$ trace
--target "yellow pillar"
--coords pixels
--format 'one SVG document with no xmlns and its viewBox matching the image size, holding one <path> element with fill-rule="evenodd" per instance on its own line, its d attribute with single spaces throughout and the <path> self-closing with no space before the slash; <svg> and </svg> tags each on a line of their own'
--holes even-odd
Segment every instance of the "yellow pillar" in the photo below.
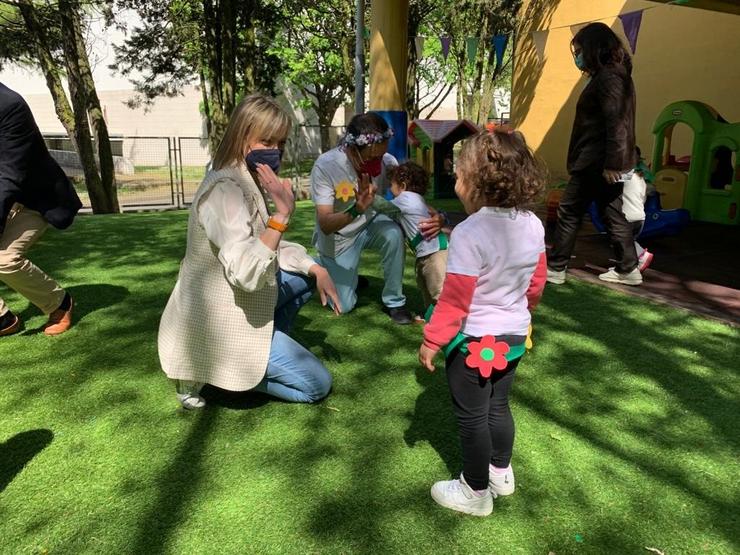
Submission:
<svg viewBox="0 0 740 555">
<path fill-rule="evenodd" d="M 370 45 L 370 110 L 404 110 L 405 102 L 407 52 L 408 0 L 372 0 L 372 10 L 371 14 L 372 30 Z"/>
<path fill-rule="evenodd" d="M 394 130 L 395 135 L 389 146 L 389 151 L 398 158 L 406 159 L 406 139 L 407 117 L 405 110 L 407 59 L 408 0 L 372 0 L 371 7 L 372 32 L 370 42 L 370 95 L 369 109 L 380 112 Z"/>
</svg>

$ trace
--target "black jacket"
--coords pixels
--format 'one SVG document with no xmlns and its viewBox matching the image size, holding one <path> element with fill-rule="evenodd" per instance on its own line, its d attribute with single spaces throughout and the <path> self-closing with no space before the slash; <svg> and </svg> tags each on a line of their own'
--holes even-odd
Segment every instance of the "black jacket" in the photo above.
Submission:
<svg viewBox="0 0 740 555">
<path fill-rule="evenodd" d="M 623 66 L 605 66 L 596 73 L 582 92 L 577 104 L 576 113 L 569 146 L 567 165 L 569 173 L 601 172 L 605 169 L 624 171 L 634 168 L 637 162 L 635 147 L 635 115 L 636 101 L 634 85 L 628 68 Z"/>
<path fill-rule="evenodd" d="M 50 154 L 28 106 L 20 95 L 0 83 L 0 234 L 4 230 L 8 214 L 15 202 L 38 212 L 53 226 L 60 229 L 70 226 L 82 205 L 79 198 L 70 181 Z"/>
</svg>

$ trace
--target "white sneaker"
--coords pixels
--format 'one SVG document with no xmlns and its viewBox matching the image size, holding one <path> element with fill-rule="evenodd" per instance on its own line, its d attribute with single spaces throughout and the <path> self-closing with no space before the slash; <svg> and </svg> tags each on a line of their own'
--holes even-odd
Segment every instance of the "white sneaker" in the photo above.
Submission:
<svg viewBox="0 0 740 555">
<path fill-rule="evenodd" d="M 546 282 L 553 284 L 564 284 L 566 279 L 566 270 L 558 271 L 552 270 L 548 268 L 547 273 Z"/>
<path fill-rule="evenodd" d="M 638 286 L 642 284 L 643 280 L 640 271 L 636 268 L 627 274 L 618 273 L 614 267 L 612 267 L 606 272 L 599 275 L 598 278 L 603 281 L 634 286 Z"/>
<path fill-rule="evenodd" d="M 489 486 L 494 498 L 500 496 L 507 496 L 513 494 L 515 490 L 515 481 L 512 467 L 510 464 L 505 474 L 496 474 L 489 469 Z"/>
<path fill-rule="evenodd" d="M 199 395 L 194 393 L 177 393 L 177 398 L 183 408 L 187 410 L 194 410 L 201 409 L 205 407 L 206 403 L 205 399 Z"/>
<path fill-rule="evenodd" d="M 637 269 L 642 273 L 649 267 L 653 260 L 654 254 L 650 252 L 645 248 L 642 253 L 638 258 L 638 265 Z"/>
<path fill-rule="evenodd" d="M 493 499 L 489 492 L 482 496 L 478 496 L 465 481 L 461 472 L 460 478 L 453 480 L 436 482 L 431 489 L 431 496 L 438 504 L 444 507 L 467 514 L 478 516 L 486 516 L 490 515 L 493 509 Z"/>
</svg>

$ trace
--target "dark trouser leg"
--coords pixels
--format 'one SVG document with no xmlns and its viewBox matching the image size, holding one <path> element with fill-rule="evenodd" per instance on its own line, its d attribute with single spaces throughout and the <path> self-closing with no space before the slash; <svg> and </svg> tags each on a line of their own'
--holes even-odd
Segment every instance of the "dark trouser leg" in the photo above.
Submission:
<svg viewBox="0 0 740 555">
<path fill-rule="evenodd" d="M 492 441 L 496 442 L 496 456 L 497 460 L 507 453 L 510 460 L 513 443 L 513 420 L 509 411 L 507 420 L 503 406 L 508 410 L 508 401 L 503 402 L 503 398 L 507 396 L 513 377 L 513 370 L 519 361 L 512 361 L 506 371 L 497 373 L 490 379 L 483 379 L 477 370 L 470 369 L 465 364 L 466 355 L 456 351 L 447 361 L 447 376 L 453 403 L 453 410 L 457 418 L 463 458 L 463 475 L 469 486 L 475 490 L 482 490 L 488 488 L 489 466 L 493 451 Z M 494 415 L 494 427 L 490 425 L 492 411 Z"/>
<path fill-rule="evenodd" d="M 553 245 L 548 257 L 548 268 L 557 271 L 565 270 L 568 264 L 575 245 L 576 237 L 582 221 L 583 216 L 593 198 L 593 188 L 591 184 L 573 175 L 561 198 L 558 210 L 558 220 Z"/>
<path fill-rule="evenodd" d="M 515 370 L 521 358 L 510 362 L 505 372 L 496 372 L 491 377 L 492 389 L 488 419 L 492 450 L 490 462 L 498 468 L 505 468 L 510 464 L 513 448 L 515 433 L 514 420 L 509 405 L 509 393 L 514 380 Z"/>
<path fill-rule="evenodd" d="M 597 199 L 600 218 L 606 227 L 615 256 L 616 262 L 616 271 L 623 274 L 628 273 L 635 269 L 638 264 L 637 254 L 634 243 L 635 236 L 633 223 L 627 221 L 622 210 L 622 201 L 623 183 L 608 184 L 602 178 Z"/>
</svg>

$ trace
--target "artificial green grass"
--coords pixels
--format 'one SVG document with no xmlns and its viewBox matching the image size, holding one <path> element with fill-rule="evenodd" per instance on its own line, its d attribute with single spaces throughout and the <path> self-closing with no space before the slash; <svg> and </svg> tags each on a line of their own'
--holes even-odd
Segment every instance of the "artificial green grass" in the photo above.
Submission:
<svg viewBox="0 0 740 555">
<path fill-rule="evenodd" d="M 25 300 L 3 288 L 4 299 L 27 320 L 24 335 L 0 338 L 0 410 L 0 553 L 533 553 L 648 553 L 647 547 L 673 554 L 738 552 L 738 330 L 578 281 L 547 290 L 535 318 L 535 348 L 519 367 L 512 399 L 518 431 L 513 461 L 517 479 L 517 494 L 496 500 L 493 515 L 484 519 L 465 516 L 437 507 L 428 494 L 432 482 L 459 473 L 461 458 L 443 370 L 431 375 L 418 368 L 417 357 L 421 326 L 396 327 L 380 310 L 381 271 L 375 254 L 363 258 L 363 272 L 371 277 L 371 288 L 361 293 L 359 307 L 348 316 L 334 317 L 314 300 L 299 314 L 295 336 L 322 359 L 335 377 L 333 393 L 316 406 L 293 405 L 250 394 L 230 395 L 212 391 L 208 409 L 192 414 L 178 410 L 172 387 L 159 368 L 156 347 L 157 322 L 172 288 L 183 251 L 187 213 L 173 212 L 80 218 L 68 232 L 49 231 L 31 258 L 67 286 L 77 302 L 77 325 L 65 335 L 50 339 L 36 332 L 45 320 Z M 290 237 L 308 244 L 312 225 L 311 204 L 301 203 Z M 411 306 L 420 304 L 408 259 L 406 281 Z"/>
</svg>

